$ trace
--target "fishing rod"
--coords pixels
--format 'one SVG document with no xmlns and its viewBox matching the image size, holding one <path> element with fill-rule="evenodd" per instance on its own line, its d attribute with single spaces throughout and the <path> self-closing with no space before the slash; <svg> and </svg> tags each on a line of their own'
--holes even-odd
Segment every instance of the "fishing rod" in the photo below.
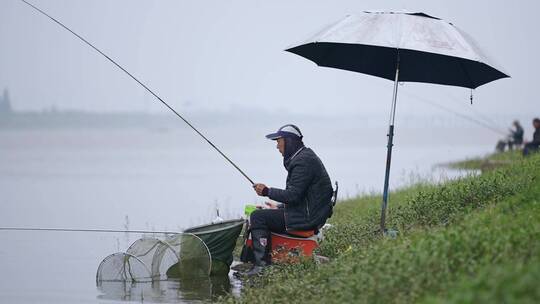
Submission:
<svg viewBox="0 0 540 304">
<path fill-rule="evenodd" d="M 82 232 L 105 233 L 131 233 L 154 234 L 182 234 L 182 232 L 160 231 L 131 230 L 125 230 L 103 229 L 83 229 L 61 228 L 32 228 L 10 227 L 0 227 L 0 231 L 32 231 L 55 232 Z"/>
<path fill-rule="evenodd" d="M 111 62 L 117 67 L 129 76 L 140 85 L 145 89 L 183 121 L 200 136 L 222 156 L 250 182 L 252 186 L 255 184 L 251 178 L 245 173 L 228 157 L 215 145 L 204 135 L 197 129 L 186 119 L 181 115 L 160 97 L 146 85 L 110 57 L 91 43 L 68 27 L 36 6 L 30 3 L 25 0 L 20 0 L 38 12 L 47 17 L 63 28 L 71 33 L 92 48 Z"/>
</svg>

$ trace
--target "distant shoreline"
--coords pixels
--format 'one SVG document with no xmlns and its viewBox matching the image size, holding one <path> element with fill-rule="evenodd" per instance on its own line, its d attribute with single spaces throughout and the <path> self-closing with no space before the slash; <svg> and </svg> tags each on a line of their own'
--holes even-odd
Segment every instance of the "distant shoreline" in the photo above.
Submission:
<svg viewBox="0 0 540 304">
<path fill-rule="evenodd" d="M 0 113 L 0 130 L 52 129 L 69 128 L 79 129 L 90 128 L 135 128 L 156 129 L 184 127 L 185 123 L 173 114 L 168 112 L 158 113 L 130 112 L 96 112 L 72 110 L 52 110 L 38 111 L 17 111 Z M 335 118 L 308 116 L 310 115 L 297 115 L 289 113 L 276 113 L 260 112 L 252 110 L 220 111 L 208 111 L 203 110 L 181 114 L 194 125 L 218 127 L 225 125 L 230 125 L 251 123 L 255 120 L 260 123 L 267 124 L 274 126 L 277 121 L 311 120 L 314 121 L 331 120 Z"/>
<path fill-rule="evenodd" d="M 11 130 L 16 129 L 71 128 L 98 128 L 121 127 L 152 127 L 165 126 L 171 123 L 172 119 L 160 114 L 134 113 L 99 113 L 76 111 L 54 111 L 32 112 L 18 112 L 4 113 L 0 114 L 0 130 L 4 129 Z"/>
</svg>

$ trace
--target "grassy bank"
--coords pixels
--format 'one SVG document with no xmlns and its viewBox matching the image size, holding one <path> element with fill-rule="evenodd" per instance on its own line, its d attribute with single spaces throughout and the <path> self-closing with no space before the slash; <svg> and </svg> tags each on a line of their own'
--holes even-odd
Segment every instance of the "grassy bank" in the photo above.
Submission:
<svg viewBox="0 0 540 304">
<path fill-rule="evenodd" d="M 497 153 L 490 155 L 487 157 L 478 157 L 474 158 L 466 159 L 462 161 L 455 162 L 448 164 L 448 168 L 459 169 L 465 169 L 480 170 L 484 171 L 493 169 L 510 164 L 516 161 L 520 161 L 522 158 L 522 150 L 514 150 L 501 153 Z"/>
<path fill-rule="evenodd" d="M 223 302 L 272 303 L 278 302 L 309 303 L 406 303 L 413 302 L 436 303 L 446 302 L 455 303 L 534 303 L 540 296 L 540 289 L 536 288 L 540 275 L 540 155 L 524 160 L 514 155 L 507 156 L 513 159 L 497 169 L 486 171 L 482 174 L 439 185 L 419 184 L 392 194 L 390 199 L 389 226 L 400 231 L 396 239 L 387 238 L 376 232 L 378 226 L 380 197 L 370 196 L 339 203 L 330 222 L 334 226 L 327 231 L 319 252 L 331 258 L 331 263 L 318 265 L 310 261 L 295 265 L 276 265 L 264 276 L 245 289 L 240 298 L 222 298 Z"/>
</svg>

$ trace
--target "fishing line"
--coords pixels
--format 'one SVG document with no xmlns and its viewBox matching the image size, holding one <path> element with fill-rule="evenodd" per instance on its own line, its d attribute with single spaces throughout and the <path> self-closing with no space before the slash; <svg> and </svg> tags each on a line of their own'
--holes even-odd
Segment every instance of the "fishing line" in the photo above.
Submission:
<svg viewBox="0 0 540 304">
<path fill-rule="evenodd" d="M 119 64 L 99 49 L 84 38 L 53 17 L 48 14 L 39 8 L 30 3 L 25 0 L 20 0 L 32 8 L 50 19 L 74 35 L 82 41 L 88 45 L 107 59 L 111 62 L 117 67 L 129 76 L 151 94 L 164 105 L 181 119 L 210 145 L 223 157 L 236 169 L 253 185 L 255 184 L 252 179 L 247 176 L 234 162 L 230 159 L 216 146 L 205 136 L 198 130 L 186 119 L 175 110 L 147 86 L 138 79 Z"/>
<path fill-rule="evenodd" d="M 0 231 L 33 231 L 56 232 L 77 232 L 110 233 L 131 233 L 154 234 L 181 234 L 181 232 L 161 231 L 156 231 L 134 230 L 124 230 L 102 229 L 83 229 L 61 228 L 31 228 L 9 227 L 0 227 Z"/>
<path fill-rule="evenodd" d="M 494 127 L 497 127 L 497 129 L 501 130 L 499 127 L 499 123 L 498 123 L 490 117 L 480 112 L 474 107 L 470 107 L 470 108 L 475 115 L 476 116 L 480 118 L 485 122 L 488 124 L 489 124 Z M 461 99 L 459 98 L 454 95 L 450 93 L 446 93 L 446 95 L 453 103 Z"/>
<path fill-rule="evenodd" d="M 403 90 L 405 94 L 410 96 L 419 101 L 430 105 L 451 113 L 469 121 L 484 127 L 498 134 L 500 134 L 506 136 L 507 134 L 508 133 L 504 132 L 497 128 L 492 126 L 485 122 L 481 120 L 476 119 L 446 107 L 439 104 L 431 101 L 425 98 L 412 93 L 408 92 L 405 90 Z"/>
</svg>

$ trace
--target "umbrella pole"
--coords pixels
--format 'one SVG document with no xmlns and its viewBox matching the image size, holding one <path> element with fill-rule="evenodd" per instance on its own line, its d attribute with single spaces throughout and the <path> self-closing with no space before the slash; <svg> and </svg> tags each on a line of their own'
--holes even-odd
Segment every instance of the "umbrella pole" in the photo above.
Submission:
<svg viewBox="0 0 540 304">
<path fill-rule="evenodd" d="M 394 125 L 396 106 L 398 86 L 399 70 L 399 57 L 396 68 L 395 80 L 394 84 L 393 97 L 390 114 L 389 125 L 388 137 L 387 152 L 386 167 L 384 185 L 383 196 L 383 200 L 381 208 L 381 215 L 380 228 L 382 233 L 386 233 L 386 227 L 385 223 L 386 217 L 386 211 L 388 203 L 388 194 L 390 172 L 392 151 L 393 143 L 394 129 Z"/>
</svg>

